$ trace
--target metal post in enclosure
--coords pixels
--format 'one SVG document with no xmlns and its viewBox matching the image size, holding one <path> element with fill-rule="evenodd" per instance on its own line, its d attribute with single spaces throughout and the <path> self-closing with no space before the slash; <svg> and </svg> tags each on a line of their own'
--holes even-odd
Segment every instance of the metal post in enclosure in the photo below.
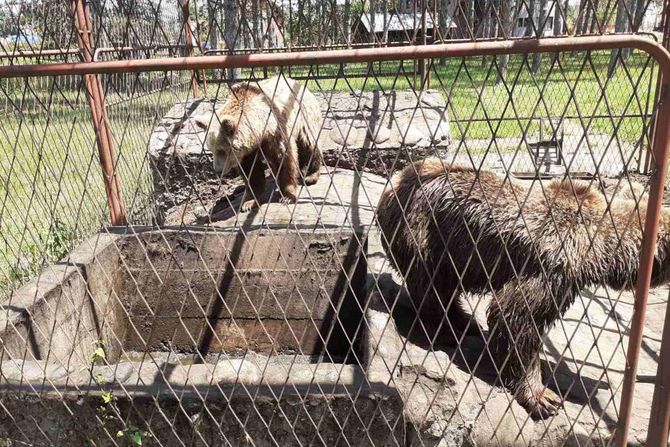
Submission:
<svg viewBox="0 0 670 447">
<path fill-rule="evenodd" d="M 115 147 L 111 128 L 104 99 L 104 92 L 100 76 L 82 73 L 84 77 L 93 126 L 96 138 L 103 175 L 110 215 L 112 225 L 125 225 L 127 221 L 126 213 L 117 166 Z M 87 63 L 93 63 L 94 57 L 93 43 L 91 32 L 91 23 L 88 9 L 87 0 L 72 0 L 78 43 L 83 60 Z"/>
<path fill-rule="evenodd" d="M 667 172 L 670 135 L 670 101 L 666 98 L 668 83 L 670 79 L 670 53 L 662 46 L 649 39 L 637 36 L 619 35 L 603 37 L 584 37 L 472 42 L 457 42 L 448 44 L 306 52 L 263 54 L 186 57 L 181 59 L 158 59 L 10 66 L 0 66 L 0 77 L 16 77 L 70 74 L 85 75 L 90 79 L 92 74 L 177 70 L 193 70 L 213 68 L 252 68 L 270 65 L 295 65 L 361 63 L 411 59 L 415 60 L 439 58 L 511 54 L 550 53 L 569 51 L 586 51 L 634 48 L 645 52 L 655 59 L 663 76 L 663 89 L 660 95 L 652 151 L 657 166 L 652 178 L 644 223 L 644 233 L 640 256 L 640 267 L 635 292 L 634 312 L 629 333 L 629 342 L 626 354 L 626 366 L 616 436 L 616 445 L 622 447 L 626 445 L 631 418 L 633 397 L 639 356 L 642 344 L 642 338 L 661 211 L 664 186 Z M 654 411 L 658 411 L 658 417 L 666 421 L 670 404 L 668 397 L 667 377 L 657 384 Z M 670 328 L 667 319 L 659 372 L 667 375 L 670 362 Z M 648 434 L 651 440 L 659 439 L 667 433 L 667 429 L 653 422 Z"/>
<path fill-rule="evenodd" d="M 664 187 L 668 164 L 668 144 L 670 140 L 670 103 L 665 96 L 667 92 L 667 83 L 670 75 L 668 63 L 670 55 L 662 46 L 658 45 L 663 51 L 665 55 L 664 59 L 656 56 L 661 71 L 665 80 L 659 98 L 659 107 L 656 119 L 658 124 L 652 139 L 653 143 L 652 154 L 656 162 L 656 169 L 652 178 L 646 218 L 644 225 L 644 236 L 640 264 L 640 270 L 636 289 L 633 318 L 631 325 L 628 348 L 626 354 L 626 369 L 624 377 L 618 427 L 616 434 L 616 446 L 623 447 L 627 445 L 627 438 L 632 412 L 632 404 L 637 371 L 637 365 L 642 343 L 644 321 L 646 312 L 658 232 L 659 228 L 659 219 L 662 206 Z M 650 427 L 649 436 L 656 430 L 660 427 Z M 667 345 L 668 338 L 664 338 L 664 345 Z M 665 335 L 668 330 L 666 318 Z M 664 362 L 662 358 L 659 362 L 659 367 Z M 664 402 L 664 406 L 668 407 L 670 403 Z"/>
<path fill-rule="evenodd" d="M 649 422 L 647 445 L 649 447 L 663 447 L 667 446 L 669 436 L 670 422 L 670 310 L 666 310 L 666 315 L 657 372 L 656 377 L 656 381 Z"/>
<path fill-rule="evenodd" d="M 182 12 L 183 24 L 184 46 L 184 56 L 189 57 L 193 57 L 193 35 L 191 27 L 190 16 L 189 0 L 179 0 Z M 197 72 L 193 70 L 192 79 L 193 96 L 198 98 L 199 94 L 198 89 Z"/>
</svg>

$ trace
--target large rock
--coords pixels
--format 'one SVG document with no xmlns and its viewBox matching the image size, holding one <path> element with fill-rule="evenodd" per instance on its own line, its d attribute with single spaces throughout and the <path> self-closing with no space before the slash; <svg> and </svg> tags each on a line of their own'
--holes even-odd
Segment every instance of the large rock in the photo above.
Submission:
<svg viewBox="0 0 670 447">
<path fill-rule="evenodd" d="M 414 91 L 330 93 L 314 92 L 321 105 L 324 118 L 318 141 L 326 166 L 371 172 L 386 177 L 410 162 L 432 154 L 445 154 L 452 138 L 445 102 L 439 91 L 427 90 L 417 95 Z M 206 147 L 205 132 L 194 126 L 190 118 L 213 109 L 221 103 L 208 100 L 197 100 L 176 104 L 161 120 L 151 135 L 149 152 L 157 204 L 158 223 L 185 223 L 194 217 L 174 211 L 175 207 L 190 201 L 207 201 L 218 195 L 231 193 L 243 183 L 232 175 L 220 180 L 213 170 L 211 154 Z M 202 210 L 193 213 L 204 217 Z"/>
</svg>

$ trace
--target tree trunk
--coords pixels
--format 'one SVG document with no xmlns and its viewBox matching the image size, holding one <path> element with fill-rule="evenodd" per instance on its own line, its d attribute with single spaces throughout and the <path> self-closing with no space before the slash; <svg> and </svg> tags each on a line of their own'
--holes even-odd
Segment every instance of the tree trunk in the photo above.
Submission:
<svg viewBox="0 0 670 447">
<path fill-rule="evenodd" d="M 554 7 L 554 25 L 553 30 L 554 36 L 564 35 L 563 27 L 564 29 L 564 15 L 567 14 L 568 1 L 566 0 L 565 5 L 559 8 L 559 3 L 557 0 Z"/>
<path fill-rule="evenodd" d="M 208 26 L 209 30 L 208 41 L 212 49 L 216 49 L 219 45 L 220 33 L 220 25 L 219 21 L 217 17 L 217 13 L 220 9 L 219 7 L 218 0 L 208 0 L 207 6 Z"/>
<path fill-rule="evenodd" d="M 536 6 L 537 0 L 529 0 L 527 11 L 526 27 L 524 35 L 527 37 L 532 37 L 536 35 L 536 26 L 535 16 Z"/>
<path fill-rule="evenodd" d="M 491 26 L 491 13 L 488 7 L 486 1 L 483 7 L 481 33 L 481 38 L 488 38 L 492 37 Z M 485 68 L 487 64 L 487 57 L 482 55 L 481 64 L 482 68 Z"/>
<path fill-rule="evenodd" d="M 559 12 L 558 2 L 557 0 L 554 12 L 554 36 L 563 35 L 565 34 L 565 21 L 567 17 L 568 0 L 565 0 L 564 5 Z M 560 56 L 558 52 L 553 54 L 552 61 L 557 61 Z"/>
<path fill-rule="evenodd" d="M 388 44 L 388 35 L 390 20 L 389 22 L 388 5 L 388 1 L 383 1 L 382 5 L 383 19 L 383 42 L 385 46 Z"/>
<path fill-rule="evenodd" d="M 635 7 L 635 11 L 633 17 L 634 22 L 632 28 L 633 32 L 638 32 L 643 20 L 646 10 L 647 2 L 644 0 L 637 0 Z"/>
<path fill-rule="evenodd" d="M 220 31 L 220 27 L 221 25 L 218 16 L 218 11 L 220 11 L 219 0 L 208 0 L 207 7 L 207 11 L 209 30 L 208 40 L 211 49 L 219 49 Z M 220 80 L 222 77 L 222 69 L 215 69 L 214 72 L 215 79 Z"/>
<path fill-rule="evenodd" d="M 461 32 L 461 37 L 471 39 L 475 37 L 474 31 L 475 29 L 475 0 L 465 0 L 466 10 L 466 16 L 465 20 L 466 24 L 466 30 Z"/>
<path fill-rule="evenodd" d="M 343 23 L 344 31 L 346 34 L 346 43 L 349 47 L 351 44 L 351 30 L 352 26 L 351 21 L 351 0 L 344 0 L 344 12 Z"/>
<path fill-rule="evenodd" d="M 539 5 L 539 17 L 537 29 L 537 34 L 539 38 L 544 37 L 545 23 L 548 17 L 547 10 L 548 6 L 547 4 L 547 0 L 540 0 Z M 534 74 L 539 73 L 541 67 L 542 53 L 535 53 L 533 57 L 533 61 L 532 70 Z"/>
<path fill-rule="evenodd" d="M 591 14 L 591 22 L 590 27 L 588 31 L 591 35 L 592 34 L 596 33 L 601 35 L 604 30 L 600 29 L 596 29 L 599 22 L 598 19 L 599 0 L 594 0 L 593 3 L 593 10 Z M 602 25 L 602 23 L 599 24 Z"/>
<path fill-rule="evenodd" d="M 441 39 L 446 40 L 447 36 L 447 22 L 448 18 L 447 3 L 450 0 L 438 0 L 438 28 Z M 446 66 L 446 59 L 442 57 L 439 61 L 439 66 Z"/>
<path fill-rule="evenodd" d="M 617 8 L 617 11 L 615 23 L 615 33 L 623 33 L 630 30 L 630 25 L 626 11 L 626 2 L 628 1 L 630 9 L 631 11 L 636 0 L 619 0 Z M 613 76 L 622 58 L 625 61 L 629 54 L 630 54 L 628 49 L 623 50 L 617 49 L 611 50 L 608 72 L 608 77 Z"/>
<path fill-rule="evenodd" d="M 501 2 L 500 10 L 501 16 L 501 27 L 500 34 L 506 38 L 512 34 L 514 23 L 513 17 L 514 5 L 514 0 L 500 0 Z M 498 73 L 496 81 L 496 85 L 500 83 L 504 80 L 506 74 L 507 66 L 509 59 L 509 55 L 506 54 L 499 57 L 498 60 Z"/>
<path fill-rule="evenodd" d="M 247 23 L 251 23 L 253 46 L 256 48 L 262 48 L 261 37 L 261 21 L 259 5 L 259 0 L 251 0 L 251 18 L 247 17 Z"/>
<path fill-rule="evenodd" d="M 375 25 L 376 5 L 376 0 L 369 0 L 369 12 L 371 31 L 372 43 L 376 43 L 377 39 L 377 38 L 375 30 L 376 29 Z"/>
<path fill-rule="evenodd" d="M 580 35 L 585 33 L 585 24 L 589 22 L 589 13 L 588 4 L 589 6 L 588 0 L 581 0 L 579 4 L 578 13 L 575 25 L 573 34 Z"/>
<path fill-rule="evenodd" d="M 227 48 L 231 54 L 236 47 L 236 40 L 238 39 L 239 21 L 239 13 L 237 0 L 223 0 L 224 28 L 224 40 Z M 240 68 L 228 69 L 227 76 L 229 81 L 234 81 L 240 78 L 241 72 Z"/>
<path fill-rule="evenodd" d="M 267 15 L 268 21 L 267 37 L 268 43 L 268 48 L 273 48 L 277 46 L 275 41 L 276 37 L 276 33 L 275 26 L 276 26 L 274 10 L 274 5 L 266 2 Z"/>
</svg>

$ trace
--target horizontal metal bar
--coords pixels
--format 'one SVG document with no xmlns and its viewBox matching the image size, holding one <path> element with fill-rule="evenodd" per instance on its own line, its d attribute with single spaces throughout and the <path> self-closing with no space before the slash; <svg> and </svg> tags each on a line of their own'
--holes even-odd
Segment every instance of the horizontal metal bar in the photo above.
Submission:
<svg viewBox="0 0 670 447">
<path fill-rule="evenodd" d="M 4 66 L 0 68 L 0 77 L 52 76 L 74 74 L 95 74 L 129 72 L 184 70 L 224 68 L 248 68 L 268 66 L 288 66 L 393 60 L 423 59 L 508 54 L 545 53 L 565 51 L 580 51 L 603 50 L 619 48 L 633 48 L 643 50 L 654 57 L 665 74 L 670 75 L 670 54 L 660 45 L 647 38 L 633 35 L 613 35 L 609 36 L 589 36 L 515 40 L 453 43 L 435 45 L 373 48 L 263 54 L 205 56 L 174 58 L 140 59 L 129 60 Z"/>
<path fill-rule="evenodd" d="M 286 46 L 282 47 L 260 48 L 254 47 L 236 48 L 232 51 L 225 48 L 217 48 L 204 51 L 204 55 L 225 54 L 249 54 L 262 52 L 267 53 L 306 51 L 318 51 L 344 49 L 371 48 L 392 47 L 412 45 L 412 41 L 397 41 L 399 42 L 377 43 L 367 43 L 335 44 L 322 45 Z"/>
<path fill-rule="evenodd" d="M 79 54 L 79 49 L 74 48 L 70 49 L 60 48 L 62 49 L 34 50 L 28 50 L 16 49 L 15 51 L 7 52 L 0 52 L 0 59 L 8 58 L 25 57 L 35 58 L 38 57 L 45 57 L 62 56 L 75 54 Z"/>
</svg>

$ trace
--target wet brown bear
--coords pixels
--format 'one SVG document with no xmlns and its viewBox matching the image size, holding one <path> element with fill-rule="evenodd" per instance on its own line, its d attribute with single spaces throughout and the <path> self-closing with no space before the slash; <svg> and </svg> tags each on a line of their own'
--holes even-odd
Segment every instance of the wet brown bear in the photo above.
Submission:
<svg viewBox="0 0 670 447">
<path fill-rule="evenodd" d="M 396 174 L 383 194 L 378 205 L 378 222 L 381 229 L 384 248 L 392 264 L 405 279 L 408 291 L 422 318 L 427 321 L 445 313 L 450 324 L 461 332 L 470 320 L 458 299 L 461 292 L 483 293 L 493 291 L 493 297 L 488 310 L 490 349 L 504 384 L 514 393 L 517 401 L 536 417 L 546 417 L 557 412 L 560 398 L 542 385 L 539 354 L 542 348 L 542 336 L 573 302 L 582 288 L 598 284 L 620 289 L 633 289 L 637 278 L 642 237 L 641 222 L 646 210 L 646 202 L 639 205 L 639 217 L 634 200 L 613 199 L 609 210 L 604 195 L 586 182 L 554 181 L 543 187 L 536 183 L 531 190 L 519 182 L 498 177 L 491 173 L 450 164 L 437 158 L 430 158 L 409 166 Z M 652 286 L 659 286 L 670 281 L 670 214 L 664 209 L 653 271 Z"/>
<path fill-rule="evenodd" d="M 317 146 L 317 139 L 322 120 L 319 103 L 312 93 L 293 79 L 283 76 L 277 76 L 255 83 L 240 83 L 233 86 L 223 105 L 216 112 L 195 117 L 195 124 L 207 131 L 207 146 L 214 156 L 214 169 L 222 175 L 240 165 L 247 188 L 241 211 L 246 211 L 258 205 L 258 198 L 265 192 L 264 162 L 268 164 L 274 175 L 284 203 L 295 203 L 298 182 L 309 186 L 317 182 L 323 157 Z"/>
</svg>

